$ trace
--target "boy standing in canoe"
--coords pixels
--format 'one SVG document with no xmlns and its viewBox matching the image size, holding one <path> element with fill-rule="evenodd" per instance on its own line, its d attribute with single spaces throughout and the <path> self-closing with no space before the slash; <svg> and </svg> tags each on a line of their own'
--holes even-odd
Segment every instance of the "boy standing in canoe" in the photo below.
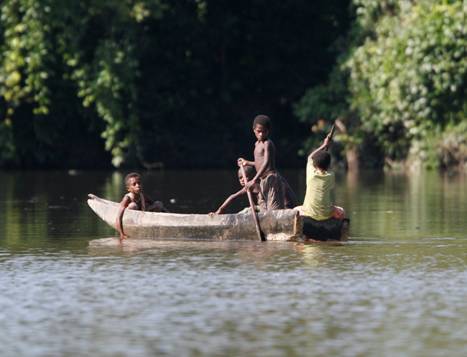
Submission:
<svg viewBox="0 0 467 357">
<path fill-rule="evenodd" d="M 259 115 L 254 118 L 253 125 L 253 131 L 257 140 L 255 144 L 254 155 L 254 161 L 249 161 L 242 158 L 238 159 L 238 166 L 254 166 L 256 169 L 256 175 L 246 184 L 247 188 L 251 188 L 255 183 L 259 182 L 260 189 L 265 201 L 265 208 L 268 210 L 282 209 L 295 207 L 296 203 L 295 195 L 290 187 L 283 177 L 277 172 L 275 162 L 276 149 L 274 143 L 269 139 L 269 135 L 271 128 L 271 122 L 269 117 L 265 115 Z"/>
<path fill-rule="evenodd" d="M 116 227 L 120 235 L 120 241 L 128 237 L 124 234 L 123 227 L 123 216 L 126 209 L 131 209 L 135 210 L 159 212 L 166 212 L 166 211 L 161 201 L 152 201 L 144 196 L 140 173 L 131 173 L 125 176 L 125 183 L 128 193 L 124 195 L 120 203 L 120 206 L 116 221 Z"/>
</svg>

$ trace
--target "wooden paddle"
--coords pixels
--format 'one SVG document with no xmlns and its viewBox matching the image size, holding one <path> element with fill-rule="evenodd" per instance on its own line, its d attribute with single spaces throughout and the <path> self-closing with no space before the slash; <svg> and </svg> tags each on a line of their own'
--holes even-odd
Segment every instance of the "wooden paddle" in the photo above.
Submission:
<svg viewBox="0 0 467 357">
<path fill-rule="evenodd" d="M 329 139 L 329 143 L 331 142 L 335 131 L 335 124 L 333 124 L 329 133 L 328 136 L 330 140 Z M 328 145 L 325 149 L 327 152 L 329 147 L 329 146 Z"/>
<path fill-rule="evenodd" d="M 255 224 L 256 231 L 259 239 L 261 241 L 266 241 L 266 240 L 265 236 L 260 227 L 260 225 L 259 221 L 253 200 L 252 195 L 249 188 L 246 188 L 247 194 Z M 241 172 L 245 183 L 245 187 L 248 182 L 244 167 L 243 165 L 240 165 Z"/>
</svg>

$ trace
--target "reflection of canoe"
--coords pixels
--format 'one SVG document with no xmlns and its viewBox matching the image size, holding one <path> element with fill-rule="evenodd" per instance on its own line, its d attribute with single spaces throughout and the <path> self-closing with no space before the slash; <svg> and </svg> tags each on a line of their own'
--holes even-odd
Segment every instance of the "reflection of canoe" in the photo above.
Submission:
<svg viewBox="0 0 467 357">
<path fill-rule="evenodd" d="M 227 214 L 219 215 L 197 214 L 183 214 L 146 212 L 126 209 L 124 214 L 123 221 L 124 232 L 131 238 L 162 240 L 170 239 L 189 240 L 213 239 L 220 240 L 258 240 L 253 219 L 250 213 Z M 267 240 L 277 240 L 281 241 L 294 240 L 301 237 L 302 229 L 302 220 L 298 212 L 292 209 L 270 211 L 258 214 L 261 226 Z M 108 224 L 115 228 L 115 223 L 119 207 L 118 203 L 106 200 L 90 194 L 88 204 L 95 213 Z"/>
</svg>

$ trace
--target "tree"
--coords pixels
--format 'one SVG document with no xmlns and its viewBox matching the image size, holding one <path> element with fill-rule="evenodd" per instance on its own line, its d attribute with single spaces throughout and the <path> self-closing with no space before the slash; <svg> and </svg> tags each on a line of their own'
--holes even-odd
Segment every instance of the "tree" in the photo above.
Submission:
<svg viewBox="0 0 467 357">
<path fill-rule="evenodd" d="M 1 141 L 0 165 L 32 166 L 89 165 L 112 160 L 113 166 L 126 165 L 204 167 L 233 166 L 237 156 L 252 150 L 251 119 L 261 111 L 272 116 L 280 150 L 288 163 L 294 158 L 303 137 L 302 129 L 291 113 L 291 104 L 302 94 L 303 89 L 323 81 L 337 53 L 328 47 L 347 27 L 347 0 L 271 2 L 263 0 L 244 1 L 208 0 L 187 1 L 143 0 L 62 1 L 54 0 L 5 0 L 0 3 L 1 20 L 0 27 L 0 131 Z M 105 156 L 101 136 L 109 155 Z M 212 155 L 212 147 L 217 148 L 218 155 Z"/>
<path fill-rule="evenodd" d="M 467 115 L 467 99 L 465 92 L 467 77 L 467 40 L 465 22 L 465 5 L 458 1 L 445 1 L 423 0 L 418 1 L 390 0 L 379 2 L 356 0 L 353 5 L 357 16 L 351 34 L 351 44 L 343 56 L 326 86 L 311 89 L 297 107 L 297 112 L 304 121 L 304 113 L 323 113 L 329 117 L 340 115 L 346 118 L 354 129 L 351 134 L 359 138 L 372 138 L 366 142 L 376 142 L 386 162 L 409 159 L 413 161 L 423 162 L 425 166 L 443 166 L 444 148 L 439 149 L 444 132 L 454 131 L 459 133 Z M 467 152 L 458 152 L 450 163 L 463 164 Z M 364 139 L 358 142 L 362 154 L 366 156 Z M 334 112 L 327 109 L 334 105 L 328 98 L 335 98 L 340 104 L 333 107 Z M 466 141 L 465 134 L 455 136 L 459 144 Z"/>
</svg>

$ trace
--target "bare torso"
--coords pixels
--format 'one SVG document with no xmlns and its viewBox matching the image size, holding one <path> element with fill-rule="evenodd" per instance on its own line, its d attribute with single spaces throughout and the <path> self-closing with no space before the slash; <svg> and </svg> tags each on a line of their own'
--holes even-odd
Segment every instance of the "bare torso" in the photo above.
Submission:
<svg viewBox="0 0 467 357">
<path fill-rule="evenodd" d="M 254 156 L 255 168 L 258 173 L 264 165 L 266 165 L 260 177 L 263 178 L 267 177 L 271 173 L 276 173 L 275 160 L 275 147 L 272 141 L 268 139 L 264 141 L 259 141 L 259 140 L 255 143 Z"/>
</svg>

